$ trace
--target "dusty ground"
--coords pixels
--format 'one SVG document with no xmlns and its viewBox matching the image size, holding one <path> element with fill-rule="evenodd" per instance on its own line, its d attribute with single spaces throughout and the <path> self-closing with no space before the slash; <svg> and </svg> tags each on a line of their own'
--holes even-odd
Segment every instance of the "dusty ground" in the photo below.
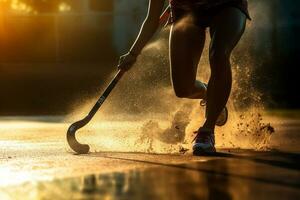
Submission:
<svg viewBox="0 0 300 200">
<path fill-rule="evenodd" d="M 194 157 L 188 152 L 184 155 L 176 152 L 177 147 L 173 147 L 173 153 L 167 152 L 159 154 L 149 153 L 143 153 L 147 148 L 135 143 L 133 134 L 128 134 L 137 130 L 140 123 L 136 122 L 105 122 L 86 129 L 80 133 L 79 140 L 91 144 L 92 152 L 87 155 L 75 155 L 66 144 L 65 135 L 69 122 L 64 122 L 62 117 L 1 117 L 0 122 L 0 178 L 0 199 L 119 199 L 273 199 L 300 199 L 300 166 L 299 162 L 300 154 L 300 123 L 297 117 L 289 118 L 285 116 L 275 117 L 271 115 L 268 119 L 272 122 L 276 132 L 270 141 L 269 147 L 274 150 L 268 151 L 260 151 L 233 149 L 220 149 L 220 154 L 214 157 Z M 119 127 L 127 126 L 128 133 L 120 133 Z"/>
</svg>

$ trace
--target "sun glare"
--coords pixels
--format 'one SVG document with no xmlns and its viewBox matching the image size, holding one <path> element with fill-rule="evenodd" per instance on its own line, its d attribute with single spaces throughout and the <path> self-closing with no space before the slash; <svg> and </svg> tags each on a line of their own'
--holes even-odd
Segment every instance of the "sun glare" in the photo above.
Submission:
<svg viewBox="0 0 300 200">
<path fill-rule="evenodd" d="M 68 4 L 64 2 L 63 2 L 61 3 L 60 3 L 58 8 L 60 12 L 67 12 L 71 10 L 71 6 Z"/>
<path fill-rule="evenodd" d="M 27 1 L 17 0 L 0 0 L 0 13 L 6 11 L 6 12 L 32 14 L 37 14 L 39 9 L 38 8 L 36 9 L 34 5 L 36 4 L 34 4 L 32 5 L 28 3 L 25 2 Z M 61 2 L 57 4 L 56 11 L 59 12 L 68 12 L 72 10 L 72 6 L 69 4 L 63 1 L 61 1 Z M 49 6 L 51 5 L 50 3 Z"/>
<path fill-rule="evenodd" d="M 0 0 L 0 4 L 0 6 L 4 6 L 2 5 L 1 4 L 7 5 L 6 6 L 9 8 L 13 11 L 15 12 L 31 14 L 35 14 L 36 12 L 31 6 L 19 0 Z"/>
</svg>

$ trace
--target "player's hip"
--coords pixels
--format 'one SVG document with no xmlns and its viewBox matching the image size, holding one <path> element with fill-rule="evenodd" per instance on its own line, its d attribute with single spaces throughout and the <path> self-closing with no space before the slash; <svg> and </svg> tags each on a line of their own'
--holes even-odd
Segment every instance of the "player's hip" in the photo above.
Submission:
<svg viewBox="0 0 300 200">
<path fill-rule="evenodd" d="M 249 15 L 248 9 L 248 5 L 247 0 L 222 0 L 222 2 L 218 1 L 219 3 L 214 2 L 214 4 L 197 4 L 193 6 L 180 6 L 175 4 L 171 4 L 171 16 L 169 22 L 170 23 L 174 23 L 183 18 L 184 16 L 191 15 L 195 18 L 195 24 L 202 27 L 206 27 L 210 26 L 210 23 L 215 16 L 219 14 L 222 10 L 228 7 L 234 7 L 238 9 L 246 15 L 248 19 L 251 19 Z"/>
</svg>

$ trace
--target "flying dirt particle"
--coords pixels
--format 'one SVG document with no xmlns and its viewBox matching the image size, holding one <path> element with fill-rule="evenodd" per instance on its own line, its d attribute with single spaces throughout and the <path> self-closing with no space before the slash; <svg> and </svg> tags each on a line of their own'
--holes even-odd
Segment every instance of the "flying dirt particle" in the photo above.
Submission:
<svg viewBox="0 0 300 200">
<path fill-rule="evenodd" d="M 275 133 L 275 128 L 273 126 L 272 127 L 270 123 L 266 124 L 262 124 L 261 126 L 261 129 L 259 130 L 264 131 L 265 131 L 271 134 Z"/>
<path fill-rule="evenodd" d="M 182 147 L 184 146 L 179 146 L 179 152 L 180 154 L 184 154 L 189 151 L 189 149 Z"/>
</svg>

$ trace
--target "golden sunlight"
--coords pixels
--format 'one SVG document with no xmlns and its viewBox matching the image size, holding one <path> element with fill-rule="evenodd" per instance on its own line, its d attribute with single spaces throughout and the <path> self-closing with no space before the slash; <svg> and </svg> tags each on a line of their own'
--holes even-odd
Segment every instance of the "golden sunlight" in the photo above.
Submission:
<svg viewBox="0 0 300 200">
<path fill-rule="evenodd" d="M 0 4 L 1 8 L 3 6 L 9 7 L 8 8 L 13 11 L 23 13 L 27 13 L 27 14 L 29 13 L 34 14 L 37 12 L 32 8 L 33 7 L 29 5 L 24 2 L 23 2 L 20 0 L 0 0 Z"/>
<path fill-rule="evenodd" d="M 59 4 L 58 8 L 60 12 L 67 12 L 71 10 L 71 6 L 68 4 L 64 2 L 63 2 Z"/>
</svg>

